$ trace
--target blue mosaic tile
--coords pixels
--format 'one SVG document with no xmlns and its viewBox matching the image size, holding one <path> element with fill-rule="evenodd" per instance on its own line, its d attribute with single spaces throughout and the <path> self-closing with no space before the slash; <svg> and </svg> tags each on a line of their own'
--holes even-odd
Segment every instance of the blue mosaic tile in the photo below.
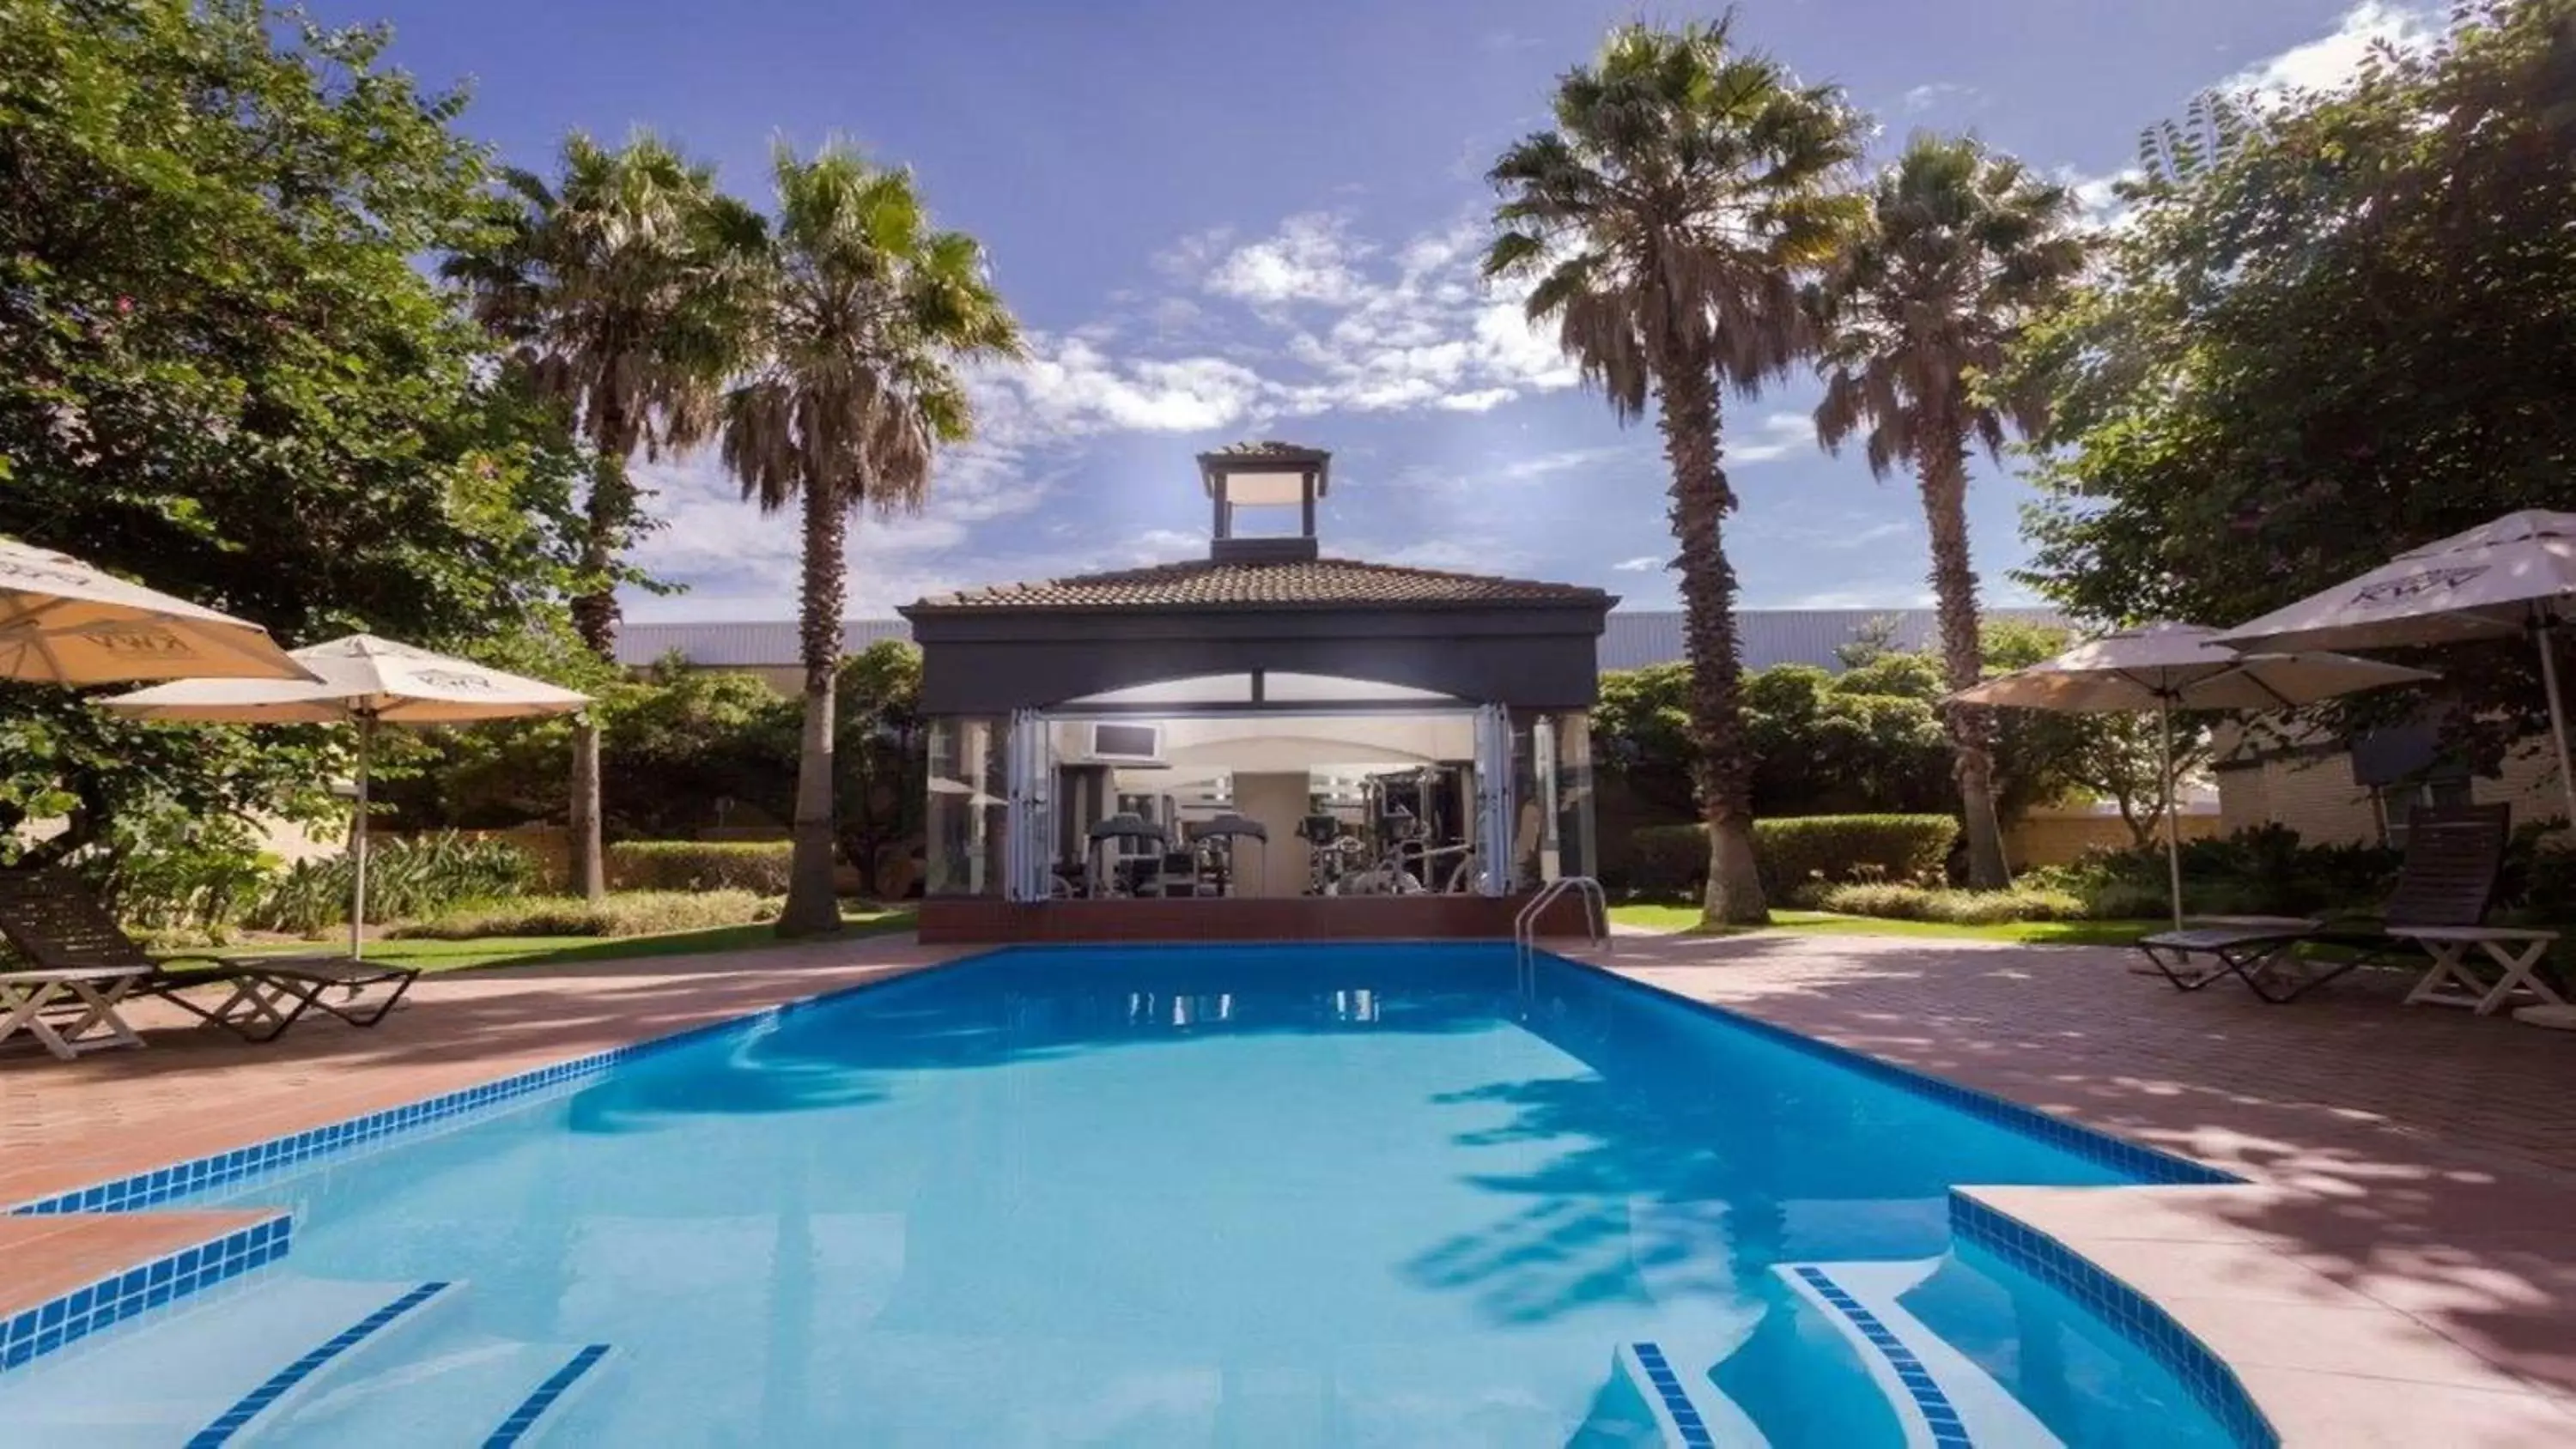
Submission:
<svg viewBox="0 0 2576 1449">
<path fill-rule="evenodd" d="M 2225 1362 L 2144 1295 L 2051 1237 L 1965 1194 L 1952 1192 L 1949 1205 L 1952 1230 L 1956 1243 L 1983 1251 L 2064 1294 L 2133 1341 L 2179 1381 L 2205 1411 L 2244 1449 L 2278 1449 L 2279 1435 Z"/>
<path fill-rule="evenodd" d="M 187 1441 L 187 1449 L 217 1449 L 307 1378 L 334 1359 L 448 1287 L 444 1282 L 430 1282 L 417 1286 L 305 1354 L 259 1385 Z"/>
<path fill-rule="evenodd" d="M 573 1386 L 609 1353 L 610 1345 L 592 1344 L 581 1349 L 533 1391 L 484 1442 L 484 1449 L 512 1449 Z"/>
<path fill-rule="evenodd" d="M 1684 1391 L 1680 1380 L 1657 1344 L 1650 1342 L 1637 1342 L 1629 1346 L 1686 1446 L 1714 1445 L 1714 1440 Z"/>
<path fill-rule="evenodd" d="M 211 1241 L 171 1252 L 144 1265 L 84 1286 L 0 1322 L 0 1371 L 15 1368 L 42 1354 L 54 1352 L 147 1309 L 160 1307 L 262 1265 L 288 1250 L 292 1221 L 281 1214 Z"/>
<path fill-rule="evenodd" d="M 1873 1313 L 1846 1292 L 1826 1274 L 1811 1265 L 1794 1265 L 1789 1269 L 1855 1326 L 1885 1359 L 1932 1430 L 1936 1444 L 1968 1446 L 1972 1443 L 1949 1400 L 1916 1356 Z"/>
</svg>

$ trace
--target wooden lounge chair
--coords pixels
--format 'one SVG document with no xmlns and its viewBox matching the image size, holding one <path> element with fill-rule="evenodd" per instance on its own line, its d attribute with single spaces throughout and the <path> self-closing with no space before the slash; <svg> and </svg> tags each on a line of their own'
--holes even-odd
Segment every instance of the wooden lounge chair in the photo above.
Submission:
<svg viewBox="0 0 2576 1449">
<path fill-rule="evenodd" d="M 2232 974 L 2267 1002 L 2284 1003 L 2359 966 L 2429 949 L 2404 930 L 2438 928 L 2447 937 L 2482 928 L 2501 874 L 2510 833 L 2509 805 L 2417 807 L 2410 813 L 2406 850 L 2398 882 L 2377 919 L 2245 923 L 2182 929 L 2146 936 L 2137 946 L 2173 986 L 2188 992 Z M 2306 961 L 2310 969 L 2292 977 L 2273 973 L 2298 946 L 2315 944 L 2343 947 L 2350 953 L 2338 961 Z"/>
<path fill-rule="evenodd" d="M 317 1008 L 356 1027 L 376 1026 L 398 1003 L 420 973 L 410 968 L 380 966 L 341 958 L 181 955 L 157 958 L 144 952 L 73 874 L 57 869 L 0 872 L 0 935 L 38 971 L 136 971 L 125 999 L 160 997 L 251 1042 L 267 1042 L 284 1033 L 309 1010 Z M 188 991 L 212 987 L 227 993 L 212 1009 L 188 996 Z M 362 1002 L 369 988 L 390 988 Z M 341 1001 L 325 999 L 336 990 Z"/>
<path fill-rule="evenodd" d="M 2431 931 L 2456 940 L 2479 936 L 2502 869 L 2510 831 L 2509 806 L 2419 807 L 2410 814 L 2408 845 L 2397 885 L 2377 918 L 2226 923 L 2157 934 L 2138 943 L 2145 956 L 2178 989 L 2193 990 L 2232 974 L 2267 1002 L 2284 1003 L 2359 966 L 2434 951 L 2417 932 Z M 2333 945 L 2347 952 L 2340 960 L 2305 962 L 2310 969 L 2294 975 L 2280 971 L 2299 945 Z M 2210 964 L 2192 970 L 2192 957 L 2207 956 Z"/>
</svg>

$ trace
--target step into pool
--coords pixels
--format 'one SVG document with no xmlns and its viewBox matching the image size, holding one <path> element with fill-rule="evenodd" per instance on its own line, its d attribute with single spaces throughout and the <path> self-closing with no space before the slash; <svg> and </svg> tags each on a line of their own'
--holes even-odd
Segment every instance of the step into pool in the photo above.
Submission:
<svg viewBox="0 0 2576 1449">
<path fill-rule="evenodd" d="M 2222 1445 L 2261 1441 L 2193 1348 L 2088 1304 L 2020 1251 L 1953 1232 L 1950 1188 L 1963 1184 L 2100 1186 L 2209 1179 L 2188 1164 L 2045 1122 L 1547 957 L 1526 977 L 1506 947 L 1334 946 L 1002 951 L 636 1056 L 591 1076 L 169 1201 L 287 1208 L 293 1248 L 270 1265 L 0 1373 L 0 1438 L 13 1445 L 768 1445 L 1025 1446 Z"/>
</svg>

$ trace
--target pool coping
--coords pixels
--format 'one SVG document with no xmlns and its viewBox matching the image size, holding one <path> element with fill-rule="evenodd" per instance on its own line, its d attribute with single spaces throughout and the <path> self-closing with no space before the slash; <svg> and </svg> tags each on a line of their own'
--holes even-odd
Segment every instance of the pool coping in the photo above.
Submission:
<svg viewBox="0 0 2576 1449">
<path fill-rule="evenodd" d="M 1129 943 L 1015 943 L 982 949 L 624 1043 L 403 1104 L 112 1179 L 48 1193 L 0 1208 L 0 1217 L 135 1213 L 189 1193 L 443 1125 L 601 1074 L 628 1062 L 726 1033 L 749 1031 L 805 1010 L 1010 952 L 1137 950 Z M 2152 1295 L 2104 1269 L 2016 1204 L 1996 1200 L 2017 1190 L 1962 1185 L 1950 1194 L 1954 1233 L 2073 1295 L 2174 1371 L 2240 1442 L 2259 1445 L 2306 1442 L 2297 1431 L 2302 1418 L 2248 1385 L 2226 1358 Z M 2260 1188 L 2217 1168 L 1969 1086 L 1624 974 L 1612 966 L 1547 950 L 1546 957 L 1627 989 L 1651 994 L 1772 1040 L 2153 1181 L 2068 1190 L 2089 1195 L 2152 1192 L 2175 1186 L 2258 1192 Z M 58 1307 L 67 1315 L 73 1293 L 0 1318 L 0 1334 Z M 1317 943 L 1224 942 L 1221 949 L 1308 948 Z M 186 1287 L 147 1303 L 149 1286 L 123 1316 L 185 1296 Z M 275 1245 L 261 1262 L 284 1254 L 291 1223 L 280 1213 Z M 104 1273 L 102 1284 L 118 1284 L 152 1263 Z M 1334 947 L 1398 944 L 1456 946 L 1476 943 L 1333 942 Z M 2499 1387 L 2531 1391 L 2498 1370 Z"/>
</svg>

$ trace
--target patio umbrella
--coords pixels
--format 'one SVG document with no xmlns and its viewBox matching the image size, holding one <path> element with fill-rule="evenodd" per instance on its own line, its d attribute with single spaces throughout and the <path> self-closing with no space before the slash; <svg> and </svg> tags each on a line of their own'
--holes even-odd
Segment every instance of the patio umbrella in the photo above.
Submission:
<svg viewBox="0 0 2576 1449">
<path fill-rule="evenodd" d="M 370 758 L 374 731 L 379 724 L 432 725 L 568 713 L 587 705 L 588 695 L 363 633 L 294 651 L 291 657 L 315 676 L 316 682 L 214 678 L 188 679 L 102 700 L 104 706 L 125 716 L 153 720 L 237 723 L 352 723 L 357 727 L 359 744 L 351 854 L 353 872 L 350 952 L 361 957 L 365 907 Z"/>
<path fill-rule="evenodd" d="M 2571 824 L 2576 824 L 2576 774 L 2570 771 L 2568 734 L 2553 635 L 2576 616 L 2576 513 L 2531 510 L 2508 514 L 2485 525 L 2400 554 L 2385 566 L 2225 632 L 2223 641 L 2247 649 L 2317 648 L 2368 649 L 2441 644 L 2531 634 L 2538 652 L 2551 723 L 2551 737 Z"/>
<path fill-rule="evenodd" d="M 2159 715 L 2170 900 L 2177 927 L 2183 915 L 2171 724 L 2176 709 L 2266 711 L 2290 708 L 2361 690 L 2434 677 L 2427 672 L 2333 653 L 2243 653 L 2218 642 L 2215 629 L 2160 621 L 2096 639 L 2039 664 L 1989 680 L 1953 696 L 1960 703 L 2078 713 L 2155 711 Z"/>
<path fill-rule="evenodd" d="M 290 659 L 261 627 L 115 577 L 67 555 L 0 538 L 0 677 L 73 686 L 125 681 L 201 677 L 311 680 L 313 676 Z"/>
</svg>

